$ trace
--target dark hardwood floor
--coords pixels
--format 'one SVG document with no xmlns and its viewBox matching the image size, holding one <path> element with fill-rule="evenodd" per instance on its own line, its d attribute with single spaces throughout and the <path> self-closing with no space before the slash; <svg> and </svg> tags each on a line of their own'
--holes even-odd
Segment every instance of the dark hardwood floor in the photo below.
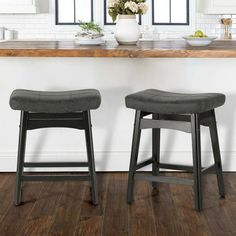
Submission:
<svg viewBox="0 0 236 236">
<path fill-rule="evenodd" d="M 14 194 L 15 174 L 0 174 L 0 236 L 19 236 L 24 235 L 28 236 L 41 235 L 46 236 L 67 235 L 83 235 L 87 236 L 99 235 L 114 236 L 119 235 L 124 236 L 128 235 L 141 236 L 158 235 L 163 236 L 167 235 L 184 236 L 199 236 L 203 235 L 224 236 L 236 235 L 236 174 L 232 173 L 225 174 L 225 182 L 227 194 L 225 199 L 219 199 L 215 175 L 209 175 L 204 178 L 204 210 L 201 214 L 193 210 L 193 192 L 192 187 L 160 184 L 158 191 L 153 191 L 151 184 L 146 182 L 137 182 L 135 189 L 135 202 L 130 206 L 126 204 L 127 173 L 99 173 L 98 175 L 100 206 L 94 207 L 90 202 L 90 191 L 88 183 L 76 182 L 62 182 L 26 183 L 24 186 L 23 205 L 17 208 L 13 204 Z M 183 173 L 166 173 L 166 175 L 176 175 L 189 178 L 189 174 Z"/>
</svg>

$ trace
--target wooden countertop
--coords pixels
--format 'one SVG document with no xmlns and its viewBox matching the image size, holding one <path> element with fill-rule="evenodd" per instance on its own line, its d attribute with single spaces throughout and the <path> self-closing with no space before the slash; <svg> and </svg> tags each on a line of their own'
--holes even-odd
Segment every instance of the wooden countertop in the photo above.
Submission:
<svg viewBox="0 0 236 236">
<path fill-rule="evenodd" d="M 236 40 L 225 41 L 227 40 L 218 40 L 214 42 L 208 47 L 194 47 L 188 46 L 184 40 L 179 40 L 171 41 L 165 40 L 167 41 L 141 42 L 137 45 L 129 46 L 119 46 L 113 41 L 107 42 L 107 44 L 103 46 L 81 46 L 75 45 L 73 41 L 16 41 L 0 42 L 0 57 L 107 57 L 130 58 L 236 58 Z"/>
</svg>

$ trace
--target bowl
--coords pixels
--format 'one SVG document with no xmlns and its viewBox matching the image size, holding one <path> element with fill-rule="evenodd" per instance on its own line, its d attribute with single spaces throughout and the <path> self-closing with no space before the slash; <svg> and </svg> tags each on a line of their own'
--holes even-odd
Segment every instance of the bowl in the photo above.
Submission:
<svg viewBox="0 0 236 236">
<path fill-rule="evenodd" d="M 208 46 L 218 37 L 210 37 L 198 38 L 186 36 L 184 37 L 183 37 L 190 46 L 195 46 L 199 47 Z"/>
<path fill-rule="evenodd" d="M 105 40 L 102 38 L 94 38 L 94 39 L 83 37 L 79 37 L 77 38 L 76 38 L 74 42 L 76 43 L 74 44 L 81 45 L 101 45 L 105 44 Z"/>
</svg>

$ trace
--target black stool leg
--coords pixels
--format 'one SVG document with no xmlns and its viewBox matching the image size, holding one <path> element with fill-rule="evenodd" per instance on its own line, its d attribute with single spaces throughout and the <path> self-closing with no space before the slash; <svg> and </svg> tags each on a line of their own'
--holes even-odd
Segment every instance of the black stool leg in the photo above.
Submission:
<svg viewBox="0 0 236 236">
<path fill-rule="evenodd" d="M 91 120 L 90 111 L 85 111 L 84 113 L 86 126 L 85 130 L 86 142 L 87 152 L 89 168 L 91 183 L 92 197 L 92 201 L 94 205 L 97 205 L 98 203 L 98 199 L 97 184 L 96 173 L 95 169 L 94 152 L 93 145 L 92 130 L 91 125 L 92 127 Z"/>
<path fill-rule="evenodd" d="M 202 209 L 202 191 L 201 186 L 202 188 L 201 177 L 201 149 L 200 136 L 200 132 L 199 115 L 197 114 L 192 114 L 191 117 L 192 136 L 193 156 L 193 166 L 194 182 L 195 202 L 195 209 L 199 211 L 203 210 Z"/>
<path fill-rule="evenodd" d="M 152 157 L 154 160 L 152 166 L 152 170 L 153 176 L 157 176 L 159 175 L 159 171 L 160 155 L 160 129 L 158 128 L 156 129 L 152 129 Z M 154 120 L 158 120 L 159 119 L 159 115 L 157 114 L 153 114 L 153 118 Z M 153 188 L 157 188 L 158 187 L 158 183 L 157 182 L 153 182 L 152 184 Z"/>
<path fill-rule="evenodd" d="M 217 176 L 219 192 L 220 196 L 223 197 L 225 196 L 224 184 L 222 167 L 220 150 L 218 136 L 216 120 L 214 111 L 212 111 L 213 113 L 212 117 L 213 115 L 212 121 L 210 125 L 210 132 L 212 144 L 213 153 L 214 155 L 215 167 Z"/>
<path fill-rule="evenodd" d="M 27 113 L 22 111 L 21 114 L 20 128 L 19 139 L 18 150 L 17 165 L 16 184 L 15 201 L 15 205 L 17 206 L 21 204 L 22 186 L 22 179 L 24 163 L 25 151 L 26 142 L 27 128 Z"/>
<path fill-rule="evenodd" d="M 132 203 L 133 199 L 134 179 L 134 175 L 136 171 L 136 167 L 137 163 L 139 146 L 140 142 L 141 129 L 140 128 L 141 115 L 141 111 L 136 111 L 134 127 L 133 137 L 131 155 L 130 166 L 129 171 L 128 184 L 127 197 L 127 201 L 128 203 Z"/>
</svg>

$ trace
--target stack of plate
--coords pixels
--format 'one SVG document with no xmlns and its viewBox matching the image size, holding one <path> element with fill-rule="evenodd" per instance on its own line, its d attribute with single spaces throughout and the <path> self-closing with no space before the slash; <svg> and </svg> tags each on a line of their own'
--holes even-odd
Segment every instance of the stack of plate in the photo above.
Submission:
<svg viewBox="0 0 236 236">
<path fill-rule="evenodd" d="M 75 40 L 75 44 L 82 45 L 102 45 L 106 42 L 105 41 L 102 37 L 91 39 L 93 38 L 81 37 L 77 37 Z"/>
<path fill-rule="evenodd" d="M 86 31 L 78 32 L 76 35 L 75 43 L 81 45 L 101 45 L 105 42 L 103 38 L 104 36 L 104 34 L 98 32 L 88 31 L 90 30 Z"/>
</svg>

